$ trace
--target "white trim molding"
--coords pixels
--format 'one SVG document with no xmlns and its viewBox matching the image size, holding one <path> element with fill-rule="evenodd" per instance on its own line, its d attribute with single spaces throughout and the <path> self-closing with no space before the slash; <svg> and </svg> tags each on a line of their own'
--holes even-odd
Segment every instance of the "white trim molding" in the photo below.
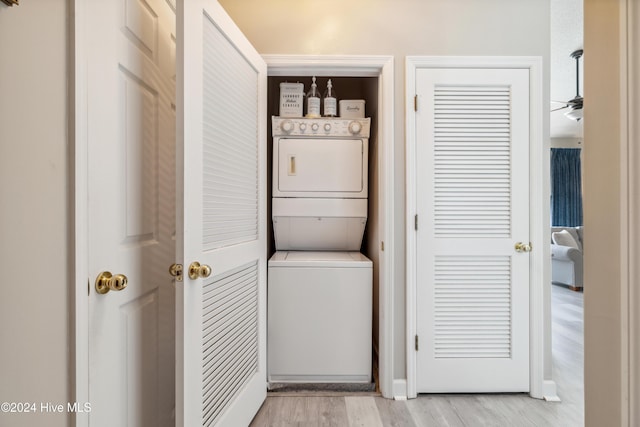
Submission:
<svg viewBox="0 0 640 427">
<path fill-rule="evenodd" d="M 268 63 L 268 76 L 313 76 L 362 77 L 379 77 L 388 76 L 388 72 L 393 78 L 393 56 L 387 56 L 377 55 L 371 56 L 349 55 L 286 55 L 266 54 L 262 57 Z"/>
<path fill-rule="evenodd" d="M 396 400 L 407 400 L 407 384 L 406 380 L 402 379 L 397 379 L 393 380 L 393 399 Z"/>
<path fill-rule="evenodd" d="M 632 100 L 628 94 L 631 82 L 629 76 L 632 66 L 629 49 L 632 43 L 631 38 L 632 31 L 629 27 L 632 17 L 628 14 L 632 7 L 633 1 L 620 2 L 620 85 L 619 89 L 620 111 L 620 138 L 619 142 L 620 156 L 620 257 L 620 414 L 621 426 L 630 426 L 632 415 L 630 402 L 632 383 L 631 379 L 633 368 L 630 363 L 632 350 L 631 343 L 634 338 L 630 335 L 631 329 L 631 292 L 630 285 L 634 267 L 630 257 L 633 250 L 633 239 L 629 239 L 629 234 L 633 232 L 634 225 L 631 220 L 633 208 L 632 201 L 634 184 L 633 180 L 634 170 L 631 166 L 634 160 L 633 145 L 630 139 L 632 122 L 629 116 Z"/>
<path fill-rule="evenodd" d="M 640 85 L 637 81 L 637 77 L 640 72 L 640 56 L 638 52 L 640 45 L 640 7 L 636 0 L 628 0 L 620 6 L 621 47 L 620 82 L 621 156 L 621 228 L 621 302 L 621 414 L 622 426 L 637 426 L 640 422 L 640 345 L 640 267 L 637 262 L 640 257 L 640 227 L 637 222 L 640 217 L 640 174 L 637 167 L 640 162 Z"/>
<path fill-rule="evenodd" d="M 74 311 L 70 314 L 73 331 L 73 339 L 71 352 L 73 381 L 71 385 L 72 400 L 76 402 L 89 402 L 89 305 L 88 290 L 89 286 L 88 253 L 88 193 L 87 180 L 88 176 L 87 93 L 87 65 L 86 26 L 87 19 L 86 0 L 75 0 L 71 2 L 73 22 L 71 40 L 71 48 L 74 54 L 70 57 L 69 68 L 73 71 L 70 97 L 73 101 L 70 107 L 70 131 L 73 168 L 73 215 L 74 239 L 73 243 L 74 283 Z M 73 426 L 84 427 L 89 425 L 89 413 L 76 413 Z"/>
<path fill-rule="evenodd" d="M 394 354 L 393 350 L 394 336 L 393 320 L 394 316 L 394 295 L 393 282 L 395 261 L 394 222 L 394 56 L 362 56 L 346 55 L 342 56 L 282 55 L 262 55 L 267 64 L 269 76 L 313 76 L 378 77 L 378 165 L 380 173 L 379 194 L 379 203 L 380 239 L 384 244 L 384 250 L 380 252 L 379 281 L 379 314 L 378 363 L 380 391 L 385 398 L 392 398 L 396 396 L 396 385 L 393 378 Z"/>
<path fill-rule="evenodd" d="M 416 380 L 416 360 L 414 343 L 417 327 L 416 323 L 417 315 L 415 304 L 417 292 L 416 261 L 416 238 L 413 221 L 416 210 L 416 166 L 412 161 L 416 156 L 415 114 L 408 114 L 413 109 L 417 70 L 423 68 L 511 68 L 528 69 L 530 73 L 530 168 L 531 172 L 530 189 L 530 233 L 533 250 L 530 255 L 530 393 L 532 397 L 556 401 L 556 386 L 551 377 L 551 339 L 550 322 L 545 321 L 550 315 L 550 250 L 546 238 L 549 227 L 549 143 L 544 134 L 543 70 L 541 57 L 502 56 L 498 57 L 416 56 L 406 56 L 406 104 L 406 231 L 406 341 L 408 398 L 417 397 Z"/>
</svg>

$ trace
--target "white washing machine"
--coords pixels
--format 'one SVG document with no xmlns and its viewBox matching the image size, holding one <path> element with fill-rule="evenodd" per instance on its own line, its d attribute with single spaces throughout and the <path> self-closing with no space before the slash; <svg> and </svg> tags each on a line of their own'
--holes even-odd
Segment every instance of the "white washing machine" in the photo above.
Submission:
<svg viewBox="0 0 640 427">
<path fill-rule="evenodd" d="M 274 117 L 272 121 L 273 141 L 273 163 L 272 214 L 276 251 L 268 265 L 268 379 L 270 383 L 289 382 L 371 382 L 372 336 L 372 262 L 359 252 L 367 219 L 368 173 L 368 143 L 370 119 L 315 119 Z"/>
<path fill-rule="evenodd" d="M 273 383 L 371 383 L 372 337 L 372 262 L 359 252 L 278 251 L 269 260 L 268 275 L 268 382 Z"/>
</svg>

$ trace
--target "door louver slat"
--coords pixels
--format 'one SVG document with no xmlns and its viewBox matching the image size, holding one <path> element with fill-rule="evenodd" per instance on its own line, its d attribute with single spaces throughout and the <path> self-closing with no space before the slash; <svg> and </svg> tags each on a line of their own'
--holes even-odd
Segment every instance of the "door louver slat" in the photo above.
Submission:
<svg viewBox="0 0 640 427">
<path fill-rule="evenodd" d="M 508 358 L 511 354 L 511 297 L 510 288 L 511 266 L 510 257 L 450 256 L 438 256 L 435 262 L 435 310 L 434 317 L 435 335 L 434 350 L 436 358 Z"/>
<path fill-rule="evenodd" d="M 510 103 L 510 87 L 457 87 L 437 86 L 434 90 L 434 165 L 435 195 L 434 230 L 436 237 L 508 237 L 511 229 L 510 206 L 511 202 Z"/>
<path fill-rule="evenodd" d="M 441 87 L 434 88 L 434 232 L 437 237 L 508 237 L 511 229 L 511 177 L 510 92 L 508 87 Z M 511 304 L 510 291 L 510 258 L 438 257 L 435 266 L 435 357 L 439 358 L 510 357 Z"/>
<path fill-rule="evenodd" d="M 258 326 L 258 263 L 251 263 L 226 273 L 222 277 L 217 276 L 204 285 L 203 292 L 203 407 L 204 425 L 213 425 L 250 377 L 257 372 L 258 364 L 257 340 Z"/>
<path fill-rule="evenodd" d="M 204 117 L 203 138 L 203 195 L 203 250 L 210 250 L 257 239 L 258 233 L 258 153 L 256 119 L 258 108 L 256 101 L 257 73 L 240 53 L 227 43 L 223 35 L 205 15 L 203 25 L 204 36 L 203 57 L 203 113 Z M 236 85 L 220 85 L 219 81 L 237 81 Z M 219 214 L 231 211 L 236 214 L 233 219 Z"/>
</svg>

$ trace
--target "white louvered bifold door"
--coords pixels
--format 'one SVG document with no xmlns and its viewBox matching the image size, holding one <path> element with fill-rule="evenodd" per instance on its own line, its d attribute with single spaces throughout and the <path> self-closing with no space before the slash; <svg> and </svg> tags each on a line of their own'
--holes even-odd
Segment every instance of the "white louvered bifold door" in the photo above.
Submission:
<svg viewBox="0 0 640 427">
<path fill-rule="evenodd" d="M 178 77 L 177 88 L 178 144 L 177 163 L 178 185 L 177 242 L 179 262 L 184 265 L 184 281 L 177 283 L 176 336 L 176 420 L 178 426 L 247 426 L 266 397 L 266 67 L 265 63 L 217 2 L 210 0 L 185 0 L 178 3 Z M 207 277 L 189 278 L 189 266 L 194 262 L 210 266 L 211 274 Z"/>
<path fill-rule="evenodd" d="M 417 237 L 417 392 L 513 392 L 529 390 L 529 254 L 515 252 L 516 241 L 529 242 L 529 81 L 528 69 L 419 69 L 416 76 L 418 103 L 416 118 L 417 155 L 416 161 L 418 226 Z"/>
</svg>

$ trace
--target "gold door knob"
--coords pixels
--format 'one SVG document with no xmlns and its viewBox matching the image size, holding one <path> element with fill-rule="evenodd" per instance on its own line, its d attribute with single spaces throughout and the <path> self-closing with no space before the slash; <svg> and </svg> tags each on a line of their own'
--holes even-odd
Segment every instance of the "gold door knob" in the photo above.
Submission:
<svg viewBox="0 0 640 427">
<path fill-rule="evenodd" d="M 192 263 L 189 267 L 189 277 L 193 280 L 200 278 L 206 278 L 210 276 L 212 271 L 210 266 L 205 264 L 201 265 L 198 261 Z"/>
<path fill-rule="evenodd" d="M 531 252 L 532 248 L 532 247 L 531 243 L 525 243 L 519 242 L 515 244 L 515 248 L 516 252 L 521 252 L 519 253 L 526 252 Z"/>
<path fill-rule="evenodd" d="M 96 279 L 95 283 L 95 287 L 96 291 L 100 294 L 105 294 L 111 291 L 120 291 L 127 287 L 128 281 L 127 277 L 125 275 L 121 274 L 112 275 L 112 273 L 108 271 L 104 271 L 99 274 Z"/>
</svg>

